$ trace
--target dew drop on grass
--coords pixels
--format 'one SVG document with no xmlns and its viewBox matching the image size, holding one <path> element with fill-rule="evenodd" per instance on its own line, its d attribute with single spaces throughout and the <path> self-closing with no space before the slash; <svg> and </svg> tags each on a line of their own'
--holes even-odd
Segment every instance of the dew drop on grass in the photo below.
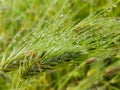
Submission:
<svg viewBox="0 0 120 90">
<path fill-rule="evenodd" d="M 110 12 L 112 11 L 112 8 L 108 8 L 107 11 Z"/>
<path fill-rule="evenodd" d="M 76 66 L 76 70 L 80 70 L 80 66 Z"/>
<path fill-rule="evenodd" d="M 33 35 L 36 35 L 36 32 L 33 32 Z"/>
<path fill-rule="evenodd" d="M 114 9 L 116 6 L 117 8 L 117 4 L 113 4 Z"/>
<path fill-rule="evenodd" d="M 65 14 L 60 14 L 59 18 L 60 17 L 61 19 L 64 15 Z"/>
<path fill-rule="evenodd" d="M 100 41 L 99 44 L 102 45 L 106 43 L 106 41 Z"/>
<path fill-rule="evenodd" d="M 18 32 L 16 36 L 19 37 L 20 36 L 20 32 L 19 34 Z"/>
<path fill-rule="evenodd" d="M 43 21 L 46 23 L 49 21 L 47 20 Z"/>
</svg>

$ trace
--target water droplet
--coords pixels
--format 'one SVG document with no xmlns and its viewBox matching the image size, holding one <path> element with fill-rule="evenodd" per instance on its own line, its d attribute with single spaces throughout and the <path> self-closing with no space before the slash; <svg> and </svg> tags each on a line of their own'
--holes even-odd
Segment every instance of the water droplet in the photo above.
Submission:
<svg viewBox="0 0 120 90">
<path fill-rule="evenodd" d="M 117 4 L 113 4 L 113 7 L 117 7 Z"/>
<path fill-rule="evenodd" d="M 106 43 L 106 41 L 100 41 L 99 44 L 102 45 Z"/>
<path fill-rule="evenodd" d="M 80 70 L 80 66 L 76 66 L 76 69 L 79 70 Z"/>
<path fill-rule="evenodd" d="M 45 23 L 49 22 L 47 21 L 49 20 L 45 20 Z"/>
<path fill-rule="evenodd" d="M 110 12 L 112 11 L 112 8 L 108 8 L 107 11 Z"/>
<path fill-rule="evenodd" d="M 35 31 L 34 33 L 33 31 L 33 35 L 36 35 Z"/>
<path fill-rule="evenodd" d="M 16 36 L 19 37 L 20 35 L 20 33 L 17 33 Z"/>
<path fill-rule="evenodd" d="M 61 19 L 64 15 L 65 14 L 60 14 L 59 18 L 60 17 Z"/>
</svg>

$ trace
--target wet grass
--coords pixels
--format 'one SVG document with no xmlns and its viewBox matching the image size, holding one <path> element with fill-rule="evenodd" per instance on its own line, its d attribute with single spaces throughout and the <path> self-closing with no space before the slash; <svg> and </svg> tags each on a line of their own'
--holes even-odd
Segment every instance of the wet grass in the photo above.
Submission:
<svg viewBox="0 0 120 90">
<path fill-rule="evenodd" d="M 119 19 L 120 13 L 120 1 L 118 0 L 71 0 L 12 0 L 0 1 L 0 65 L 0 90 L 99 90 L 120 90 L 119 82 L 120 83 L 119 75 L 120 77 L 120 64 L 119 66 L 120 58 L 120 17 Z"/>
</svg>

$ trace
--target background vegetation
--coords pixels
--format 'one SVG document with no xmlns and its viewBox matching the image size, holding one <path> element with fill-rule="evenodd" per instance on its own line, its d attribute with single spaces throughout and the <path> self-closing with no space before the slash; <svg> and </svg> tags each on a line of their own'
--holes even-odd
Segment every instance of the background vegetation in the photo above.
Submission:
<svg viewBox="0 0 120 90">
<path fill-rule="evenodd" d="M 0 0 L 0 90 L 120 90 L 120 28 L 120 0 Z"/>
</svg>

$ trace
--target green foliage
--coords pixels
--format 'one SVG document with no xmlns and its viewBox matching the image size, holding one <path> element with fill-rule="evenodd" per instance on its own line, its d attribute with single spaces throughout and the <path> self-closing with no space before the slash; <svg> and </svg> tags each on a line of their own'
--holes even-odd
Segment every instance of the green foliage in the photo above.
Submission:
<svg viewBox="0 0 120 90">
<path fill-rule="evenodd" d="M 1 73 L 0 74 L 0 90 L 8 90 L 10 87 L 10 80 L 9 79 L 5 74 Z"/>
<path fill-rule="evenodd" d="M 0 21 L 0 71 L 5 73 L 8 76 L 4 76 L 10 81 L 5 80 L 2 73 L 0 76 L 0 90 L 8 89 L 9 90 L 99 90 L 120 90 L 119 82 L 120 83 L 120 47 L 120 17 L 119 19 L 120 11 L 119 12 L 120 4 L 120 0 L 58 0 L 15 0 L 11 1 L 11 0 L 4 1 L 0 3 L 1 7 L 0 8 L 1 11 L 0 16 L 1 23 Z"/>
</svg>

